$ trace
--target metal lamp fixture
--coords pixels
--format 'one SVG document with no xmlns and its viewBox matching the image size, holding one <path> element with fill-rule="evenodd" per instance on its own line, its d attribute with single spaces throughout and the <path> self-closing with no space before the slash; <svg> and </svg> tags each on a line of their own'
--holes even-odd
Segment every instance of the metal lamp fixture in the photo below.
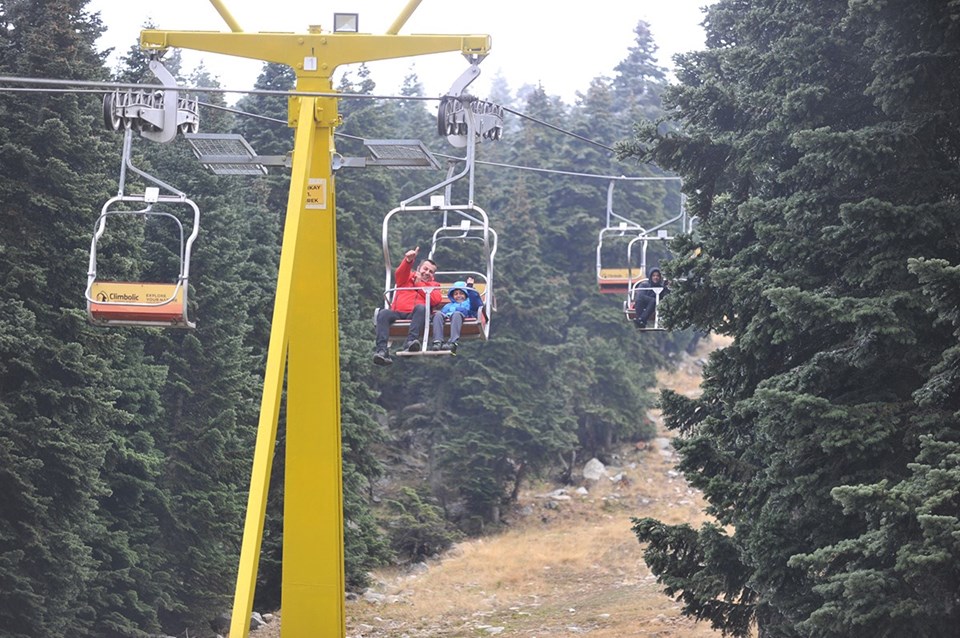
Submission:
<svg viewBox="0 0 960 638">
<path fill-rule="evenodd" d="M 336 33 L 358 33 L 358 13 L 334 13 L 333 32 Z"/>
</svg>

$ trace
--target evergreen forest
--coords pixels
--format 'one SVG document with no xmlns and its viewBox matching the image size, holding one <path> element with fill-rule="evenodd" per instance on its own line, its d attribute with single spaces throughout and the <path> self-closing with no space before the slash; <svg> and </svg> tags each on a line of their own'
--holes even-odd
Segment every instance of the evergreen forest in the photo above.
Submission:
<svg viewBox="0 0 960 638">
<path fill-rule="evenodd" d="M 498 233 L 496 304 L 490 340 L 465 343 L 457 356 L 373 366 L 373 316 L 384 295 L 383 217 L 404 199 L 443 180 L 444 172 L 344 167 L 336 176 L 343 476 L 347 590 L 363 590 L 374 567 L 433 556 L 464 536 L 494 532 L 525 481 L 568 479 L 579 464 L 655 434 L 646 410 L 662 405 L 688 481 L 703 492 L 715 523 L 697 529 L 636 516 L 633 527 L 649 567 L 686 613 L 734 637 L 951 636 L 960 621 L 960 10 L 956 0 L 719 0 L 705 9 L 706 48 L 677 57 L 672 76 L 657 58 L 655 35 L 643 20 L 618 66 L 601 70 L 572 105 L 534 85 L 512 87 L 498 77 L 486 99 L 508 108 L 502 140 L 478 143 L 475 198 Z M 0 88 L 0 500 L 0 638 L 212 636 L 211 621 L 230 607 L 236 573 L 290 177 L 275 167 L 263 176 L 214 175 L 202 167 L 183 138 L 165 145 L 134 139 L 131 162 L 188 194 L 201 210 L 201 232 L 191 258 L 190 311 L 196 330 L 91 326 L 84 296 L 93 226 L 105 201 L 118 192 L 122 136 L 103 127 L 102 90 Z M 116 69 L 95 45 L 104 26 L 83 0 L 10 0 L 0 3 L 0 76 L 154 84 L 135 36 Z M 639 333 L 624 317 L 621 298 L 597 292 L 597 235 L 605 225 L 611 175 L 657 179 L 617 182 L 615 207 L 628 218 L 657 225 L 686 207 L 698 224 L 653 257 L 673 286 L 661 309 L 668 332 Z M 459 154 L 437 132 L 435 107 L 412 72 L 393 99 L 362 64 L 344 75 L 337 145 L 343 156 L 362 156 L 364 139 L 419 139 L 438 156 Z M 201 133 L 240 133 L 260 155 L 285 155 L 293 146 L 285 95 L 252 92 L 227 108 L 218 79 L 202 67 L 186 70 L 173 50 L 163 63 L 201 104 Z M 102 268 L 119 278 L 145 281 L 175 267 L 179 256 L 160 227 L 127 223 L 101 245 Z M 284 432 L 281 412 L 255 606 L 274 609 L 280 601 Z M 700 398 L 654 393 L 655 373 L 709 331 L 734 340 L 710 357 Z M 413 458 L 419 480 L 378 505 L 373 494 Z M 267 63 L 255 88 L 282 92 L 294 88 L 293 70 Z M 433 228 L 415 223 L 401 230 L 401 246 L 428 245 Z"/>
</svg>

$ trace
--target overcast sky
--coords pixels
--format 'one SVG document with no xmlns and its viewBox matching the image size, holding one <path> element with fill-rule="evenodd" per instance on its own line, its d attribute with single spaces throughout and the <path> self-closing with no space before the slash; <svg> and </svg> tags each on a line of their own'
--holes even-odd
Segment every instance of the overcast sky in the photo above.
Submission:
<svg viewBox="0 0 960 638">
<path fill-rule="evenodd" d="M 702 14 L 700 7 L 711 0 L 594 0 L 583 3 L 568 3 L 555 0 L 494 0 L 465 4 L 441 0 L 423 0 L 399 34 L 437 33 L 450 34 L 490 34 L 493 44 L 491 54 L 480 64 L 481 76 L 470 87 L 469 92 L 483 98 L 493 77 L 503 74 L 513 92 L 525 84 L 542 84 L 549 95 L 558 95 L 572 105 L 577 91 L 585 92 L 594 76 L 610 75 L 635 41 L 634 28 L 641 19 L 650 23 L 662 66 L 670 67 L 673 54 L 703 48 Z M 317 24 L 330 31 L 334 11 L 358 13 L 360 32 L 383 34 L 407 4 L 407 0 L 313 0 L 221 0 L 244 32 L 306 32 L 308 26 Z M 99 11 L 107 31 L 99 43 L 100 50 L 113 47 L 118 56 L 136 42 L 143 24 L 150 19 L 162 30 L 230 30 L 208 0 L 162 0 L 154 2 L 132 2 L 128 0 L 90 0 L 89 11 Z M 369 63 L 378 94 L 395 94 L 411 68 L 416 72 L 428 96 L 442 96 L 467 65 L 458 52 Z M 251 89 L 263 63 L 211 53 L 183 52 L 188 70 L 202 61 L 224 88 Z"/>
</svg>

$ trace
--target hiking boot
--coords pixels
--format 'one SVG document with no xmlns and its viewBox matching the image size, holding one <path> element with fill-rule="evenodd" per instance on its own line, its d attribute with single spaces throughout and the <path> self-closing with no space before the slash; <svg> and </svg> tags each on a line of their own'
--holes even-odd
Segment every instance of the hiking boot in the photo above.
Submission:
<svg viewBox="0 0 960 638">
<path fill-rule="evenodd" d="M 420 352 L 421 348 L 421 342 L 416 339 L 405 342 L 403 349 L 408 352 Z"/>
<path fill-rule="evenodd" d="M 442 342 L 439 340 L 435 340 L 431 343 L 430 350 L 433 351 L 437 351 L 441 350 L 442 346 Z"/>
<path fill-rule="evenodd" d="M 373 361 L 376 365 L 385 366 L 391 365 L 393 362 L 390 356 L 388 351 L 384 350 L 377 350 L 374 355 Z"/>
</svg>

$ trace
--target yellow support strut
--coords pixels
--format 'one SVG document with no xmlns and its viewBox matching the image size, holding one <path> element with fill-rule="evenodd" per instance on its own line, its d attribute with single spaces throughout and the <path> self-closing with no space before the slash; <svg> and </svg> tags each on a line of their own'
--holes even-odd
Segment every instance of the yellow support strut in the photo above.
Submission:
<svg viewBox="0 0 960 638">
<path fill-rule="evenodd" d="M 242 32 L 243 30 L 230 13 L 221 0 L 210 0 L 211 3 L 221 16 L 233 32 Z"/>
<path fill-rule="evenodd" d="M 422 0 L 409 0 L 408 3 L 388 29 L 386 34 L 396 35 L 419 5 Z"/>
<path fill-rule="evenodd" d="M 328 153 L 320 153 L 317 149 L 332 148 L 332 126 L 320 127 L 314 115 L 322 110 L 318 102 L 336 103 L 333 99 L 295 98 L 290 109 L 296 109 L 296 130 L 291 183 L 252 476 L 231 624 L 230 636 L 247 637 L 252 609 L 285 366 L 287 383 L 287 433 L 284 495 L 284 527 L 281 606 L 283 610 L 282 637 L 345 636 L 340 411 L 340 398 L 336 274 L 335 202 Z"/>
<path fill-rule="evenodd" d="M 230 630 L 230 638 L 248 638 L 283 384 L 286 379 L 287 398 L 281 638 L 345 637 L 344 566 L 340 414 L 340 390 L 337 303 L 335 193 L 331 159 L 334 151 L 333 130 L 340 123 L 336 97 L 291 97 L 289 120 L 295 131 L 293 163 L 264 384 Z M 297 74 L 297 91 L 333 95 L 331 76 L 339 65 L 443 52 L 458 51 L 473 58 L 486 56 L 492 46 L 489 35 L 421 35 L 417 36 L 321 33 L 283 34 L 242 32 L 220 0 L 210 0 L 233 32 L 142 30 L 141 47 L 152 51 L 173 46 L 290 65 Z M 397 31 L 420 1 L 411 0 L 391 29 Z"/>
</svg>

